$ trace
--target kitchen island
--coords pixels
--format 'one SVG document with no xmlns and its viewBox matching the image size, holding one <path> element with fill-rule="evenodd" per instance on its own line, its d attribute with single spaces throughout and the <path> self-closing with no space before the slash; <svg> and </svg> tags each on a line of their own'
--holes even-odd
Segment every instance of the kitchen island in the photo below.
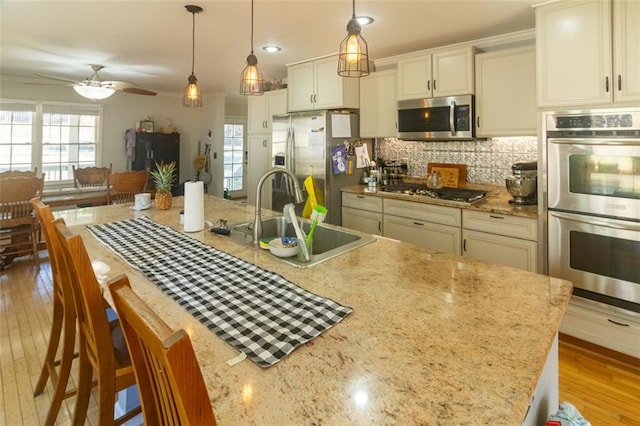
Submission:
<svg viewBox="0 0 640 426">
<path fill-rule="evenodd" d="M 384 238 L 311 268 L 301 269 L 286 265 L 268 252 L 250 248 L 205 230 L 187 235 L 279 275 L 309 291 L 354 309 L 352 313 L 332 328 L 296 350 L 274 366 L 264 370 L 247 359 L 231 367 L 226 362 L 239 354 L 153 285 L 95 239 L 84 225 L 146 216 L 180 231 L 179 216 L 183 198 L 175 198 L 171 210 L 132 211 L 127 205 L 105 206 L 59 212 L 75 232 L 81 233 L 93 260 L 103 261 L 101 280 L 126 272 L 134 288 L 173 328 L 183 327 L 190 333 L 219 424 L 332 424 L 522 424 L 547 359 L 554 357 L 552 348 L 571 293 L 571 282 L 445 254 Z M 204 217 L 214 223 L 221 218 L 233 223 L 253 220 L 253 207 L 235 201 L 206 196 Z"/>
</svg>

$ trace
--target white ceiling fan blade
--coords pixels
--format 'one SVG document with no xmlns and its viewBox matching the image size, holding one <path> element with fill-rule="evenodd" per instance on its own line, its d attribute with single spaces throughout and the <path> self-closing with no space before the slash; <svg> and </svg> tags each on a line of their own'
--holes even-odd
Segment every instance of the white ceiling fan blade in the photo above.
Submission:
<svg viewBox="0 0 640 426">
<path fill-rule="evenodd" d="M 70 79 L 62 77 L 52 76 L 51 75 L 35 73 L 34 75 L 41 78 L 51 79 L 75 84 L 78 83 L 78 80 Z"/>
</svg>

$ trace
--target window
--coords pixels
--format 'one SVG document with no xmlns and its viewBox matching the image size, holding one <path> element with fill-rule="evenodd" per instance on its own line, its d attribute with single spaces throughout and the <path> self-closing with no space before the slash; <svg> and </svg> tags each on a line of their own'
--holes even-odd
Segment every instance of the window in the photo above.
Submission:
<svg viewBox="0 0 640 426">
<path fill-rule="evenodd" d="M 224 186 L 227 190 L 236 192 L 244 190 L 244 177 L 245 173 L 244 162 L 244 124 L 224 124 L 224 142 L 223 157 L 224 179 Z"/>
<path fill-rule="evenodd" d="M 72 166 L 81 167 L 95 166 L 98 164 L 99 148 L 100 121 L 102 110 L 100 106 L 51 103 L 27 103 L 0 101 L 0 170 L 32 170 L 36 168 L 45 173 L 47 183 L 61 183 L 72 180 Z"/>
</svg>

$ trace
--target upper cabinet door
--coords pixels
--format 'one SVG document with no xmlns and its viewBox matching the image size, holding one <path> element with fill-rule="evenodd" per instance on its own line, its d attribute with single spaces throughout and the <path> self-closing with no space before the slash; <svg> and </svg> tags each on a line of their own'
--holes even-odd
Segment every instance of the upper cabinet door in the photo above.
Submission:
<svg viewBox="0 0 640 426">
<path fill-rule="evenodd" d="M 397 113 L 396 88 L 396 70 L 386 70 L 372 73 L 368 76 L 361 79 L 360 86 L 360 136 L 369 138 L 384 137 L 397 137 L 396 121 Z"/>
<path fill-rule="evenodd" d="M 337 55 L 288 67 L 289 112 L 339 108 L 359 108 L 359 78 L 342 78 L 337 73 Z"/>
<path fill-rule="evenodd" d="M 613 3 L 614 17 L 614 84 L 614 98 L 618 102 L 640 101 L 640 0 L 618 0 Z"/>
<path fill-rule="evenodd" d="M 433 54 L 432 65 L 432 83 L 433 97 L 439 97 L 469 94 L 474 94 L 474 48 L 468 46 L 468 48 L 449 50 Z"/>
<path fill-rule="evenodd" d="M 431 72 L 432 64 L 432 59 L 431 55 L 423 55 L 418 57 L 399 61 L 397 70 L 398 74 L 398 89 L 397 96 L 398 100 L 428 98 L 432 97 L 432 89 L 431 84 L 432 76 Z"/>
<path fill-rule="evenodd" d="M 459 95 L 474 94 L 474 58 L 475 48 L 470 47 L 456 49 L 444 50 L 431 54 L 426 54 L 403 60 L 398 61 L 398 100 L 426 98 Z"/>
<path fill-rule="evenodd" d="M 612 63 L 611 46 L 611 0 L 589 0 L 577 1 L 571 0 L 541 6 L 536 9 L 537 97 L 539 107 L 567 106 L 608 103 L 612 102 L 613 84 L 611 76 Z"/>
<path fill-rule="evenodd" d="M 533 46 L 510 49 L 476 55 L 476 135 L 480 137 L 509 136 L 536 136 L 536 116 L 535 71 L 536 67 L 535 52 L 535 47 Z"/>
<path fill-rule="evenodd" d="M 268 97 L 266 93 L 261 96 L 250 96 L 248 99 L 248 132 L 263 132 L 267 130 L 267 125 L 268 101 L 267 103 Z"/>
<path fill-rule="evenodd" d="M 312 61 L 299 64 L 288 67 L 288 83 L 289 111 L 303 111 L 313 109 L 314 102 L 313 97 L 315 93 L 314 84 L 314 65 Z"/>
</svg>

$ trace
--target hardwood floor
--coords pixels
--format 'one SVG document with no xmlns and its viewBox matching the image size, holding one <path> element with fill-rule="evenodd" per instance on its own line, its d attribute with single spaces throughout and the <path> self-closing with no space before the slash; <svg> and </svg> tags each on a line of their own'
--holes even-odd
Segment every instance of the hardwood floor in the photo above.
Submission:
<svg viewBox="0 0 640 426">
<path fill-rule="evenodd" d="M 34 399 L 33 389 L 39 373 L 47 342 L 51 318 L 52 301 L 51 294 L 52 288 L 51 273 L 45 251 L 41 251 L 41 266 L 38 271 L 29 257 L 18 259 L 0 274 L 0 426 L 29 425 L 43 425 L 49 405 L 51 387 L 49 383 L 44 393 Z M 624 356 L 620 361 L 607 351 L 561 335 L 559 350 L 560 358 L 560 401 L 570 401 L 594 426 L 605 425 L 640 425 L 640 360 Z M 63 405 L 57 420 L 59 425 L 71 424 L 74 399 L 70 398 Z M 96 402 L 92 399 L 87 424 L 95 424 Z M 70 386 L 74 386 L 75 376 L 72 377 Z"/>
</svg>

